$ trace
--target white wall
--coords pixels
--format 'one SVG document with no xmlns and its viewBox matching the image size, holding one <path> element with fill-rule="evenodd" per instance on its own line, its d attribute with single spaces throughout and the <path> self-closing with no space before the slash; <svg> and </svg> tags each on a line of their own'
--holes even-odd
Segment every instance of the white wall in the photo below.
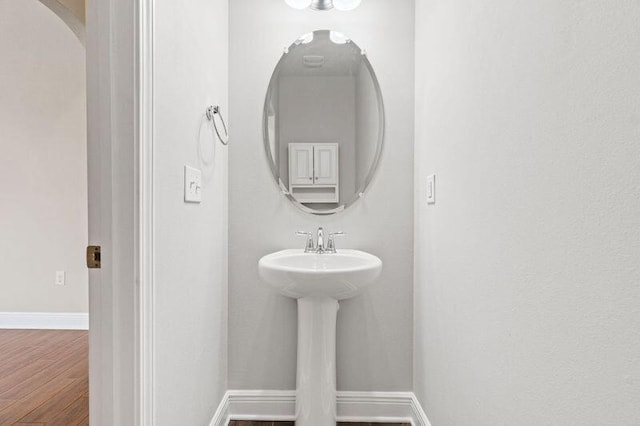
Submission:
<svg viewBox="0 0 640 426">
<path fill-rule="evenodd" d="M 0 312 L 88 312 L 88 281 L 84 258 L 84 250 L 87 243 L 87 170 L 85 50 L 72 31 L 52 12 L 36 0 L 23 1 L 0 0 L 0 142 L 0 267 L 2 274 L 0 281 Z M 66 271 L 66 286 L 55 286 L 55 273 L 58 269 Z"/>
<path fill-rule="evenodd" d="M 416 158 L 415 347 L 414 387 L 433 425 L 637 425 L 640 413 L 640 194 L 640 2 L 633 0 L 555 1 L 498 0 L 490 3 L 467 0 L 430 0 L 417 2 Z M 426 206 L 426 175 L 437 173 L 437 205 Z"/>
<path fill-rule="evenodd" d="M 338 388 L 342 390 L 410 390 L 412 386 L 412 193 L 414 58 L 414 1 L 366 0 L 357 10 L 347 13 L 291 10 L 282 0 L 233 0 L 230 4 L 230 93 L 231 119 L 229 210 L 230 216 L 229 351 L 229 388 L 295 389 L 296 355 L 296 301 L 279 296 L 260 281 L 257 269 L 258 259 L 266 253 L 290 247 L 304 247 L 304 241 L 293 235 L 297 229 L 312 230 L 321 224 L 330 230 L 344 230 L 349 234 L 338 242 L 338 247 L 349 247 L 367 250 L 381 257 L 385 265 L 381 279 L 362 296 L 342 302 L 338 316 L 337 357 Z M 342 32 L 367 51 L 381 85 L 386 105 L 387 131 L 383 155 L 378 174 L 365 198 L 341 214 L 328 217 L 308 215 L 297 209 L 279 192 L 266 161 L 261 130 L 264 99 L 271 74 L 285 47 L 301 35 L 317 29 L 330 29 Z"/>
<path fill-rule="evenodd" d="M 155 287 L 155 359 L 156 413 L 158 425 L 205 425 L 210 421 L 227 387 L 227 201 L 227 149 L 215 140 L 210 126 L 204 117 L 206 106 L 219 103 L 228 117 L 227 87 L 228 59 L 228 0 L 178 2 L 163 0 L 155 4 L 155 140 L 154 144 L 155 192 L 155 246 L 156 250 Z M 183 165 L 201 168 L 203 175 L 203 203 L 186 205 L 183 200 Z"/>
</svg>

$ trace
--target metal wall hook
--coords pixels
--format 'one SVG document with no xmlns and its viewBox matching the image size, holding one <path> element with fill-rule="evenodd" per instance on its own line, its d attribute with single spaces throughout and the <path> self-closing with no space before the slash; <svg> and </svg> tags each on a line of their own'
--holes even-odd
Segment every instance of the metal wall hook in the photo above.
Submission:
<svg viewBox="0 0 640 426">
<path fill-rule="evenodd" d="M 219 105 L 212 105 L 207 108 L 206 112 L 206 116 L 208 120 L 212 122 L 217 136 L 222 144 L 226 146 L 229 142 L 227 126 L 221 113 L 221 109 Z M 215 118 L 217 114 L 219 116 L 224 132 L 224 136 L 222 136 L 220 132 Z"/>
</svg>

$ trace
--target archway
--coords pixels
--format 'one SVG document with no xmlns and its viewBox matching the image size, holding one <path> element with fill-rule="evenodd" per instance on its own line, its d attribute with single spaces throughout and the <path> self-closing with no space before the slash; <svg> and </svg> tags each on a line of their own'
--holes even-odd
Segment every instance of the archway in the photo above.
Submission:
<svg viewBox="0 0 640 426">
<path fill-rule="evenodd" d="M 85 0 L 38 0 L 56 14 L 71 30 L 79 39 L 83 46 L 85 45 L 86 36 L 85 15 Z"/>
</svg>

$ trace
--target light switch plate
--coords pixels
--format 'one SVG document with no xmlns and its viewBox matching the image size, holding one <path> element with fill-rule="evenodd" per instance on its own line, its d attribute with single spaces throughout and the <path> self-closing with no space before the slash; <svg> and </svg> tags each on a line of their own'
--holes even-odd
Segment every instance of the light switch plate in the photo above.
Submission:
<svg viewBox="0 0 640 426">
<path fill-rule="evenodd" d="M 190 203 L 200 203 L 202 200 L 202 175 L 201 170 L 184 165 L 184 201 Z"/>
<path fill-rule="evenodd" d="M 430 204 L 435 204 L 436 198 L 435 190 L 436 192 L 435 183 L 435 175 L 430 175 L 428 176 L 427 177 L 427 203 Z"/>
<path fill-rule="evenodd" d="M 65 271 L 56 271 L 55 283 L 60 286 L 64 286 L 66 281 L 66 276 Z"/>
</svg>

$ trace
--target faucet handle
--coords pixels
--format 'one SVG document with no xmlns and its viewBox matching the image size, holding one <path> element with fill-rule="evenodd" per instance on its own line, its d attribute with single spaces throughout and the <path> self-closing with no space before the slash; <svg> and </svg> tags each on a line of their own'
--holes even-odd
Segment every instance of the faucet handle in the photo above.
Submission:
<svg viewBox="0 0 640 426">
<path fill-rule="evenodd" d="M 329 237 L 328 239 L 326 251 L 329 253 L 336 253 L 335 241 L 335 237 L 338 236 L 342 236 L 346 234 L 345 232 L 341 231 L 337 232 L 329 233 Z"/>
<path fill-rule="evenodd" d="M 307 253 L 311 252 L 315 250 L 313 237 L 313 233 L 312 232 L 302 231 L 297 231 L 295 234 L 298 236 L 303 236 L 307 237 L 307 241 L 306 242 L 304 251 Z"/>
</svg>

